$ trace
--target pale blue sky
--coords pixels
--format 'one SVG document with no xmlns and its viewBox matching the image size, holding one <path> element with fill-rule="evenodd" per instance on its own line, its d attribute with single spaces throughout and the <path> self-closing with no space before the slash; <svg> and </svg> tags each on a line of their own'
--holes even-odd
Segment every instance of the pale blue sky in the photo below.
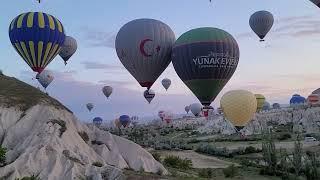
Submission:
<svg viewBox="0 0 320 180">
<path fill-rule="evenodd" d="M 159 78 L 153 88 L 157 94 L 152 104 L 148 105 L 142 96 L 144 90 L 122 66 L 112 46 L 114 37 L 120 27 L 129 21 L 138 18 L 152 18 L 160 20 L 169 25 L 178 37 L 184 32 L 196 27 L 209 26 L 221 28 L 229 32 L 237 39 L 240 49 L 240 62 L 237 70 L 233 77 L 214 102 L 214 106 L 218 106 L 221 95 L 228 90 L 240 88 L 264 94 L 271 103 L 276 102 L 287 103 L 292 93 L 299 93 L 306 96 L 320 84 L 320 61 L 318 53 L 320 45 L 320 9 L 307 0 L 215 0 L 211 3 L 207 0 L 84 0 L 45 0 L 39 5 L 36 0 L 6 0 L 1 4 L 0 19 L 0 45 L 1 63 L 0 67 L 7 75 L 16 77 L 36 86 L 38 86 L 37 82 L 31 82 L 32 75 L 31 70 L 21 59 L 11 45 L 8 36 L 8 27 L 12 19 L 22 12 L 33 11 L 42 11 L 55 16 L 62 22 L 68 35 L 75 37 L 78 42 L 78 51 L 71 59 L 69 64 L 65 67 L 62 60 L 58 56 L 47 68 L 55 72 L 55 79 L 48 89 L 49 93 L 64 103 L 83 120 L 87 120 L 95 116 L 101 116 L 106 119 L 112 119 L 121 114 L 154 115 L 161 109 L 182 113 L 185 105 L 198 101 L 176 75 L 171 65 Z M 276 20 L 273 29 L 268 35 L 265 43 L 260 43 L 249 27 L 248 20 L 251 14 L 259 10 L 267 10 L 271 12 Z M 99 91 L 104 84 L 111 85 L 116 89 L 108 102 Z M 173 83 L 168 92 L 161 87 L 160 80 L 165 77 L 171 78 Z M 98 107 L 89 115 L 84 106 L 85 102 L 93 102 Z M 72 86 L 78 90 L 71 90 Z"/>
</svg>

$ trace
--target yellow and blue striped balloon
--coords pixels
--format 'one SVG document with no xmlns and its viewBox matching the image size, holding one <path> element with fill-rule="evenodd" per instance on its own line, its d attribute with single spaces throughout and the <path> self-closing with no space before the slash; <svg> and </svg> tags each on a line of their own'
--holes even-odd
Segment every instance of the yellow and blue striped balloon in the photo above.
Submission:
<svg viewBox="0 0 320 180">
<path fill-rule="evenodd" d="M 65 35 L 63 26 L 59 20 L 52 16 L 48 14 L 40 12 L 29 12 L 21 14 L 14 19 L 11 23 L 9 29 L 9 34 L 10 40 L 13 46 L 26 63 L 30 66 L 32 70 L 40 74 L 45 68 L 59 53 L 63 44 L 65 39 Z"/>
</svg>

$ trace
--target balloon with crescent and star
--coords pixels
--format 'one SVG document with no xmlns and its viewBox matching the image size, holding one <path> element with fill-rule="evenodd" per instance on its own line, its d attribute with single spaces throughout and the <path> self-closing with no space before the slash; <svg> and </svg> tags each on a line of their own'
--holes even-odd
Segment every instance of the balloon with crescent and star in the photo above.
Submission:
<svg viewBox="0 0 320 180">
<path fill-rule="evenodd" d="M 171 61 L 171 57 L 172 47 L 175 40 L 175 36 L 173 32 L 169 26 L 162 22 L 157 20 L 151 19 L 136 19 L 125 24 L 119 31 L 116 37 L 115 45 L 117 54 L 121 62 L 124 66 L 129 72 L 139 83 L 143 87 L 150 89 L 156 80 L 167 67 Z"/>
</svg>

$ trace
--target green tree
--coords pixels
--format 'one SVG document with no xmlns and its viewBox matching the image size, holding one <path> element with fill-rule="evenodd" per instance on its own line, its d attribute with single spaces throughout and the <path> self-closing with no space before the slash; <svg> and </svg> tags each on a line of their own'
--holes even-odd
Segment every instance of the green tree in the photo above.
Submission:
<svg viewBox="0 0 320 180">
<path fill-rule="evenodd" d="M 275 173 L 277 169 L 277 156 L 276 151 L 273 134 L 272 135 L 272 131 L 266 132 L 265 130 L 264 135 L 264 139 L 262 143 L 262 148 L 263 160 L 264 160 L 266 164 L 266 168 L 267 172 L 270 172 L 267 174 L 273 173 L 271 174 L 275 174 Z"/>
<path fill-rule="evenodd" d="M 295 173 L 295 177 L 298 178 L 303 166 L 302 159 L 303 152 L 302 151 L 302 145 L 298 135 L 295 142 L 294 149 L 291 160 Z"/>
<path fill-rule="evenodd" d="M 4 148 L 0 146 L 0 167 L 2 167 L 6 165 L 6 148 Z"/>
</svg>

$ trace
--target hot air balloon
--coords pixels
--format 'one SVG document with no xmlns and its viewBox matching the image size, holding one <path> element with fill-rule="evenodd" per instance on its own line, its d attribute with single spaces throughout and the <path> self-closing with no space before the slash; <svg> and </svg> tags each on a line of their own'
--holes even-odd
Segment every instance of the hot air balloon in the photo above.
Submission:
<svg viewBox="0 0 320 180">
<path fill-rule="evenodd" d="M 66 36 L 60 52 L 59 54 L 62 59 L 63 59 L 66 66 L 67 62 L 76 51 L 77 49 L 77 44 L 76 40 L 72 37 L 68 36 Z"/>
<path fill-rule="evenodd" d="M 46 89 L 50 83 L 54 80 L 54 76 L 53 76 L 51 71 L 47 70 L 42 71 L 39 75 L 39 79 L 38 80 L 41 85 Z"/>
<path fill-rule="evenodd" d="M 185 106 L 185 110 L 187 113 L 187 115 L 190 110 L 190 106 Z"/>
<path fill-rule="evenodd" d="M 279 103 L 275 103 L 272 105 L 273 109 L 280 109 L 281 107 Z"/>
<path fill-rule="evenodd" d="M 172 114 L 168 112 L 167 111 L 164 115 L 164 121 L 168 124 L 170 124 L 172 121 Z"/>
<path fill-rule="evenodd" d="M 261 111 L 263 106 L 265 102 L 265 97 L 261 94 L 255 94 L 256 99 L 257 103 L 257 108 L 256 112 L 257 112 Z"/>
<path fill-rule="evenodd" d="M 235 72 L 239 59 L 239 48 L 237 42 L 230 34 L 223 30 L 209 27 L 204 27 L 191 30 L 185 33 L 178 38 L 174 45 L 173 50 L 172 62 L 175 70 L 179 77 L 196 96 L 203 106 L 209 106 L 229 80 Z"/>
<path fill-rule="evenodd" d="M 265 101 L 263 106 L 262 109 L 263 111 L 267 111 L 270 110 L 270 103 L 266 101 Z"/>
<path fill-rule="evenodd" d="M 257 108 L 257 103 L 256 98 L 253 93 L 250 92 L 245 90 L 233 90 L 224 94 L 221 99 L 220 104 L 226 118 L 235 126 L 238 131 L 240 130 L 252 119 Z"/>
<path fill-rule="evenodd" d="M 195 116 L 199 116 L 202 110 L 202 105 L 198 103 L 194 103 L 190 105 L 190 109 L 191 111 L 194 115 Z"/>
<path fill-rule="evenodd" d="M 155 92 L 153 90 L 149 89 L 150 90 L 146 90 L 144 91 L 144 95 L 145 99 L 148 101 L 149 105 L 155 96 Z"/>
<path fill-rule="evenodd" d="M 290 105 L 295 105 L 304 104 L 306 101 L 307 100 L 303 97 L 297 94 L 294 94 L 290 100 Z"/>
<path fill-rule="evenodd" d="M 121 122 L 122 126 L 126 128 L 128 125 L 129 127 L 129 125 L 131 121 L 130 117 L 127 115 L 122 115 L 121 117 L 120 115 L 119 121 L 120 119 L 120 124 Z"/>
<path fill-rule="evenodd" d="M 312 94 L 308 96 L 307 100 L 308 104 L 313 105 L 319 104 L 319 95 L 317 94 Z"/>
<path fill-rule="evenodd" d="M 164 120 L 165 112 L 161 110 L 161 111 L 158 112 L 158 114 L 159 118 L 163 121 Z"/>
<path fill-rule="evenodd" d="M 211 114 L 214 110 L 215 109 L 211 106 L 205 106 L 207 107 L 203 107 L 203 109 L 202 109 L 204 117 L 208 117 L 210 113 Z"/>
<path fill-rule="evenodd" d="M 309 0 L 317 6 L 320 7 L 320 0 Z"/>
<path fill-rule="evenodd" d="M 168 88 L 169 88 L 171 84 L 171 80 L 167 78 L 166 78 L 162 80 L 162 84 L 165 89 L 168 90 Z"/>
<path fill-rule="evenodd" d="M 271 29 L 273 25 L 274 21 L 273 15 L 270 12 L 266 11 L 258 11 L 251 15 L 249 22 L 249 24 L 252 29 L 257 35 L 260 39 L 260 41 L 264 41 L 264 39 L 267 34 Z"/>
<path fill-rule="evenodd" d="M 113 92 L 113 88 L 110 86 L 104 86 L 102 89 L 103 94 L 108 98 L 109 98 L 109 97 L 112 93 Z"/>
<path fill-rule="evenodd" d="M 94 107 L 95 106 L 91 103 L 87 103 L 86 106 L 89 111 L 91 111 Z"/>
<path fill-rule="evenodd" d="M 320 88 L 317 89 L 312 92 L 312 94 L 320 94 Z"/>
<path fill-rule="evenodd" d="M 95 117 L 93 120 L 93 124 L 97 126 L 100 126 L 101 125 L 103 120 L 101 120 L 103 119 L 99 117 Z"/>
<path fill-rule="evenodd" d="M 11 23 L 9 29 L 9 35 L 11 43 L 18 53 L 23 59 L 30 67 L 34 71 L 40 74 L 45 68 L 56 56 L 60 52 L 62 44 L 64 43 L 65 37 L 64 29 L 60 21 L 54 17 L 48 14 L 40 12 L 30 12 L 21 14 L 14 19 Z"/>
<path fill-rule="evenodd" d="M 118 118 L 114 120 L 114 123 L 117 128 L 120 128 L 121 126 L 120 120 Z"/>
<path fill-rule="evenodd" d="M 137 19 L 127 23 L 121 28 L 116 37 L 115 45 L 117 54 L 121 62 L 124 66 L 139 83 L 142 87 L 146 87 L 149 89 L 169 64 L 171 60 L 172 47 L 174 43 L 175 39 L 174 33 L 169 26 L 160 21 L 152 19 Z"/>
</svg>

